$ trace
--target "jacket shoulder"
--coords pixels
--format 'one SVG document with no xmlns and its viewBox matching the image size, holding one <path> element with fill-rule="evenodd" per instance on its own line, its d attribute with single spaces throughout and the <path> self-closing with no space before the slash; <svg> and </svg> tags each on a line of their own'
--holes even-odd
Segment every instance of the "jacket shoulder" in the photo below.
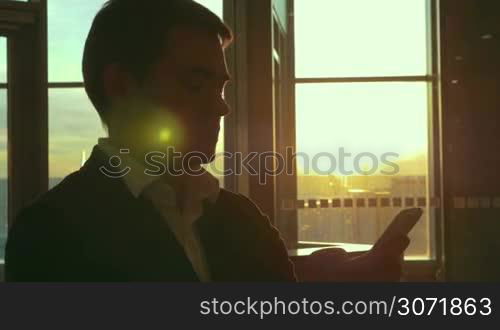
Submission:
<svg viewBox="0 0 500 330">
<path fill-rule="evenodd" d="M 259 207 L 249 198 L 243 195 L 230 192 L 226 190 L 221 190 L 220 200 L 224 214 L 223 218 L 225 218 L 229 227 L 235 229 L 227 233 L 237 233 L 234 238 L 241 244 L 243 244 L 248 251 L 248 259 L 254 261 L 256 271 L 254 275 L 255 279 L 259 279 L 269 281 L 297 281 L 293 264 L 289 258 L 284 240 L 277 228 L 272 223 L 267 215 L 263 213 Z"/>
<path fill-rule="evenodd" d="M 274 228 L 270 220 L 269 216 L 264 213 L 257 204 L 248 197 L 242 194 L 231 192 L 222 188 L 219 199 L 220 208 L 224 213 L 227 218 L 228 215 L 230 219 L 238 225 L 243 226 L 257 226 L 257 228 L 270 227 Z"/>
<path fill-rule="evenodd" d="M 78 191 L 82 191 L 83 186 L 80 172 L 74 172 L 65 178 L 51 189 L 37 197 L 23 208 L 20 211 L 16 216 L 15 225 L 34 222 L 38 219 L 44 222 L 44 225 L 48 225 L 47 220 L 55 220 L 62 212 L 65 205 L 68 205 L 68 202 L 78 196 Z M 49 218 L 45 217 L 48 215 L 52 216 Z"/>
</svg>

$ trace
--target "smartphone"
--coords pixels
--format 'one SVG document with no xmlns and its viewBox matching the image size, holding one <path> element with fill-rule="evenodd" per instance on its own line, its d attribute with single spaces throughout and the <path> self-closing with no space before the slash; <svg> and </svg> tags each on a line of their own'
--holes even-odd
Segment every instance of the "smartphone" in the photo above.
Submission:
<svg viewBox="0 0 500 330">
<path fill-rule="evenodd" d="M 373 248 L 376 249 L 385 243 L 397 237 L 407 236 L 412 229 L 417 223 L 421 217 L 423 213 L 422 209 L 418 208 L 413 208 L 409 209 L 406 209 L 399 212 L 380 237 L 375 244 Z"/>
</svg>

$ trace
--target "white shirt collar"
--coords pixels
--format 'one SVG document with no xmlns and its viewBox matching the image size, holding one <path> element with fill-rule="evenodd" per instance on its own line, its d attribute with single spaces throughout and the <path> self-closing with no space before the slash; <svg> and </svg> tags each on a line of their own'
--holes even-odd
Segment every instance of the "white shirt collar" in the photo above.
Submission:
<svg viewBox="0 0 500 330">
<path fill-rule="evenodd" d="M 119 149 L 111 143 L 110 138 L 100 138 L 98 141 L 98 146 L 108 157 L 117 156 L 121 158 L 121 163 L 118 167 L 121 169 L 130 168 L 130 172 L 122 178 L 129 190 L 136 198 L 140 196 L 144 189 L 157 180 L 161 179 L 161 176 L 154 176 L 145 174 L 146 166 L 132 157 L 126 149 Z M 190 200 L 202 201 L 206 199 L 213 203 L 217 200 L 220 190 L 219 181 L 210 173 L 203 169 L 200 176 L 189 176 L 185 183 L 186 185 L 186 195 L 190 196 Z M 175 194 L 169 185 L 166 183 L 164 184 L 169 186 L 172 192 L 171 199 L 175 199 Z"/>
</svg>

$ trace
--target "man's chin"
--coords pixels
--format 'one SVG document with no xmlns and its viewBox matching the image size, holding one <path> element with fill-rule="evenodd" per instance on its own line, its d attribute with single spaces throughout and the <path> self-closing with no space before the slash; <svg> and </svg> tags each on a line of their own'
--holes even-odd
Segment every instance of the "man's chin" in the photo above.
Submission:
<svg viewBox="0 0 500 330">
<path fill-rule="evenodd" d="M 193 157 L 193 158 L 198 160 L 203 164 L 208 164 L 214 161 L 216 154 L 215 146 L 201 146 L 198 148 L 194 149 L 190 152 L 188 153 L 189 157 Z"/>
<path fill-rule="evenodd" d="M 206 165 L 211 163 L 215 160 L 216 156 L 215 150 L 211 150 L 213 151 L 205 152 L 203 154 L 205 159 L 202 161 L 203 165 Z"/>
</svg>

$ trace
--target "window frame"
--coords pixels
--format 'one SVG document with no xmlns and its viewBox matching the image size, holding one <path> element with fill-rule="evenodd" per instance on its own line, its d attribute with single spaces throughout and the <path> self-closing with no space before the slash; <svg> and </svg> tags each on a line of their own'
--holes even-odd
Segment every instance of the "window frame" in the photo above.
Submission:
<svg viewBox="0 0 500 330">
<path fill-rule="evenodd" d="M 46 191 L 48 186 L 48 97 L 46 85 L 47 81 L 47 39 L 46 0 L 32 1 L 6 1 L 0 2 L 0 10 L 5 12 L 0 23 L 0 35 L 7 37 L 7 82 L 0 84 L 0 89 L 7 89 L 8 161 L 7 167 L 8 179 L 8 225 L 11 226 L 18 212 L 40 194 Z M 0 280 L 3 280 L 4 264 L 2 259 L 0 265 Z M 26 116 L 34 120 L 25 121 Z M 33 62 L 33 55 L 37 60 Z"/>
<path fill-rule="evenodd" d="M 223 19 L 232 29 L 235 36 L 236 40 L 225 52 L 226 56 L 227 66 L 232 78 L 232 82 L 226 87 L 225 94 L 225 98 L 228 105 L 231 110 L 231 114 L 224 117 L 224 151 L 233 155 L 238 151 L 244 154 L 248 152 L 249 117 L 248 110 L 248 68 L 247 63 L 248 59 L 247 50 L 248 41 L 247 26 L 247 7 L 245 1 L 237 0 L 223 0 Z M 224 161 L 224 170 L 233 174 L 224 176 L 224 188 L 230 191 L 241 193 L 245 195 L 249 195 L 249 178 L 247 173 L 242 173 L 242 175 L 235 175 L 237 168 L 234 159 L 225 156 Z"/>
</svg>

